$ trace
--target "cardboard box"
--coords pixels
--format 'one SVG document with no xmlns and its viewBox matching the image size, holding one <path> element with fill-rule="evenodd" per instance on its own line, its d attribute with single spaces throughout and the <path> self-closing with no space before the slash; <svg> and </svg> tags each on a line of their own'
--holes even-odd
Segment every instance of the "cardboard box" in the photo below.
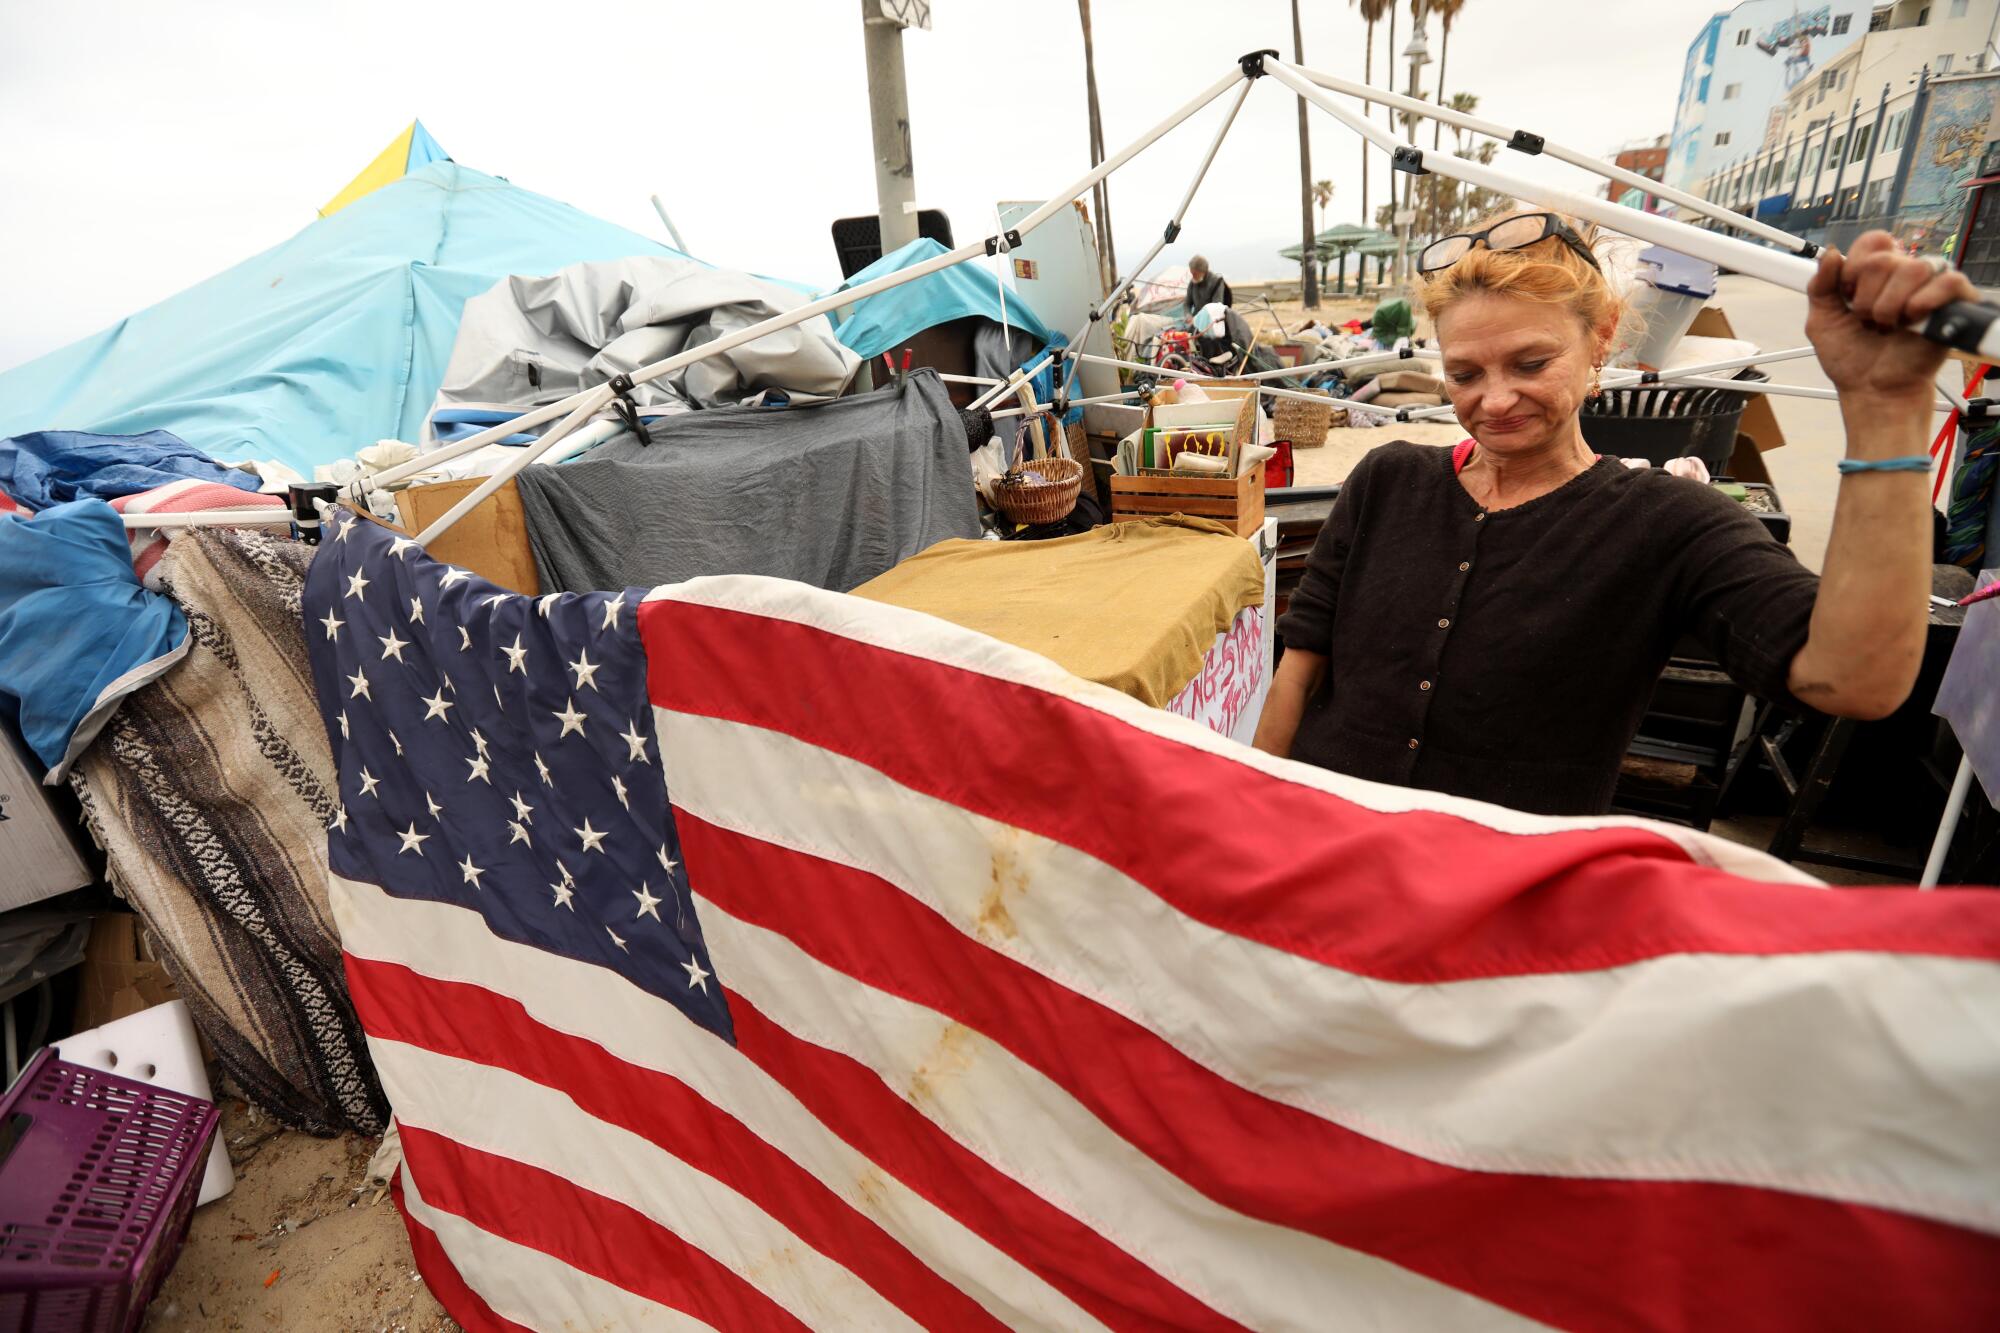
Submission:
<svg viewBox="0 0 2000 1333">
<path fill-rule="evenodd" d="M 540 594 L 538 571 L 525 527 L 525 516 L 516 483 L 510 479 L 477 507 L 464 516 L 426 549 L 432 557 L 465 568 L 501 587 L 531 596 Z M 483 477 L 410 487 L 397 494 L 398 513 L 406 532 L 413 535 L 423 530 L 482 483 Z"/>
<path fill-rule="evenodd" d="M 137 915 L 127 912 L 113 912 L 97 917 L 92 924 L 83 962 L 77 972 L 79 984 L 74 1022 L 75 1030 L 86 1031 L 181 996 L 163 964 L 141 957 Z"/>
<path fill-rule="evenodd" d="M 1739 439 L 1730 463 L 1730 475 L 1740 480 L 1770 483 L 1770 474 L 1758 455 L 1764 451 L 1781 447 L 1786 443 L 1767 395 L 1750 395 L 1739 425 Z M 1687 330 L 1688 334 L 1705 337 L 1736 338 L 1727 316 L 1718 305 L 1708 305 L 1698 312 Z"/>
</svg>

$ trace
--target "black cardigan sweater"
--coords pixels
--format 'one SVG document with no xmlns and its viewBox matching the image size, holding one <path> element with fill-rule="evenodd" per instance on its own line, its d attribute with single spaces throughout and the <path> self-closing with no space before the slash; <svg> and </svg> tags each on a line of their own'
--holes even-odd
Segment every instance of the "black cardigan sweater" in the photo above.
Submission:
<svg viewBox="0 0 2000 1333">
<path fill-rule="evenodd" d="M 1793 702 L 1786 685 L 1791 660 L 1805 641 L 1818 581 L 1739 504 L 1707 486 L 1606 458 L 1552 492 L 1514 508 L 1486 512 L 1460 484 L 1448 449 L 1395 442 L 1370 451 L 1346 482 L 1278 629 L 1286 646 L 1329 655 L 1328 670 L 1298 729 L 1292 757 L 1367 779 L 1441 791 L 1534 812 L 1583 815 L 1608 810 L 1621 761 L 1677 639 L 1694 634 L 1731 676 L 1757 696 Z"/>
</svg>

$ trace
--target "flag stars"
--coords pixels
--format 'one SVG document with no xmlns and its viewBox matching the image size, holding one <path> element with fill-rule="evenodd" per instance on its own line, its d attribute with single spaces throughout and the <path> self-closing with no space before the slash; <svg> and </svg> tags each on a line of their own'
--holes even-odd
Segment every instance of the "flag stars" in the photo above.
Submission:
<svg viewBox="0 0 2000 1333">
<path fill-rule="evenodd" d="M 350 730 L 348 718 L 346 712 L 342 711 L 338 716 L 338 722 L 343 740 L 350 739 Z"/>
<path fill-rule="evenodd" d="M 470 738 L 473 742 L 478 755 L 482 758 L 488 758 L 488 743 L 478 729 L 474 728 L 470 734 Z"/>
<path fill-rule="evenodd" d="M 351 684 L 351 697 L 360 697 L 372 700 L 371 685 L 365 674 L 365 670 L 358 667 L 355 674 L 346 678 Z"/>
<path fill-rule="evenodd" d="M 381 657 L 385 660 L 393 657 L 399 664 L 403 662 L 401 654 L 403 648 L 409 646 L 407 641 L 400 640 L 393 628 L 388 636 L 377 636 L 383 647 Z"/>
<path fill-rule="evenodd" d="M 373 776 L 365 766 L 360 770 L 359 777 L 361 785 L 359 796 L 374 796 L 376 787 L 380 785 L 380 779 Z"/>
<path fill-rule="evenodd" d="M 558 738 L 560 740 L 573 732 L 581 734 L 586 716 L 575 709 L 574 699 L 572 695 L 564 710 L 554 712 L 552 715 L 562 722 L 562 728 Z"/>
<path fill-rule="evenodd" d="M 472 646 L 468 628 L 462 626 L 458 626 L 461 637 L 460 651 L 469 651 Z"/>
<path fill-rule="evenodd" d="M 438 803 L 430 793 L 426 792 L 425 798 L 429 814 L 434 821 L 438 820 L 443 811 L 443 807 Z"/>
<path fill-rule="evenodd" d="M 467 760 L 470 771 L 466 780 L 469 783 L 475 781 L 483 781 L 491 785 L 488 760 L 483 755 Z"/>
<path fill-rule="evenodd" d="M 628 724 L 627 732 L 620 734 L 620 739 L 624 740 L 628 747 L 628 761 L 649 762 L 646 752 L 646 738 L 636 731 L 636 722 Z"/>
<path fill-rule="evenodd" d="M 613 775 L 611 779 L 615 796 L 623 808 L 630 810 L 627 790 L 622 781 L 617 775 Z"/>
<path fill-rule="evenodd" d="M 499 593 L 487 597 L 482 604 L 484 608 L 489 609 L 498 604 L 507 602 L 513 594 Z"/>
<path fill-rule="evenodd" d="M 340 629 L 346 622 L 335 615 L 334 610 L 330 608 L 327 614 L 318 623 L 325 627 L 326 639 L 337 641 Z"/>
<path fill-rule="evenodd" d="M 549 884 L 554 896 L 553 906 L 567 908 L 573 912 L 573 889 L 567 881 L 559 881 Z"/>
<path fill-rule="evenodd" d="M 587 817 L 582 826 L 573 830 L 581 840 L 583 853 L 594 851 L 603 854 L 601 845 L 606 835 L 606 831 L 598 831 L 593 829 Z"/>
<path fill-rule="evenodd" d="M 410 603 L 410 610 L 408 618 L 412 624 L 425 624 L 421 597 L 412 596 Z"/>
<path fill-rule="evenodd" d="M 508 821 L 508 826 L 511 835 L 509 841 L 510 846 L 516 843 L 526 843 L 532 850 L 532 841 L 528 829 L 518 821 Z"/>
<path fill-rule="evenodd" d="M 622 952 L 630 952 L 625 940 L 617 934 L 614 930 L 607 926 L 607 932 L 615 946 Z"/>
<path fill-rule="evenodd" d="M 519 672 L 526 675 L 525 666 L 526 650 L 522 645 L 521 636 L 518 632 L 512 646 L 503 646 L 500 651 L 508 658 L 508 673 Z"/>
<path fill-rule="evenodd" d="M 471 884 L 475 889 L 483 889 L 479 879 L 485 872 L 484 868 L 474 865 L 469 854 L 458 866 L 462 873 L 462 882 Z"/>
<path fill-rule="evenodd" d="M 440 719 L 448 722 L 447 711 L 456 705 L 451 701 L 446 699 L 442 685 L 433 696 L 423 697 L 422 702 L 427 706 L 423 720 Z"/>
<path fill-rule="evenodd" d="M 345 832 L 348 819 L 344 805 L 337 805 L 334 815 L 328 824 L 329 831 Z"/>
<path fill-rule="evenodd" d="M 639 890 L 633 892 L 639 903 L 637 917 L 651 916 L 657 921 L 661 920 L 657 908 L 662 899 L 650 894 L 648 885 L 643 882 Z"/>
<path fill-rule="evenodd" d="M 541 781 L 544 785 L 553 786 L 550 772 L 538 751 L 533 753 L 533 761 Z"/>
<path fill-rule="evenodd" d="M 432 835 L 419 834 L 413 821 L 406 831 L 398 832 L 396 836 L 401 840 L 402 844 L 397 854 L 400 855 L 406 852 L 415 851 L 420 857 L 424 855 L 420 845 Z"/>
<path fill-rule="evenodd" d="M 559 592 L 543 595 L 536 600 L 537 612 L 544 619 L 548 618 L 551 608 L 563 595 Z"/>
<path fill-rule="evenodd" d="M 358 519 L 350 517 L 339 524 L 336 533 L 336 540 L 342 542 L 346 541 Z"/>
<path fill-rule="evenodd" d="M 601 628 L 606 630 L 618 628 L 619 615 L 624 603 L 624 593 L 622 590 L 610 601 L 604 605 L 604 615 Z"/>
<path fill-rule="evenodd" d="M 509 798 L 515 812 L 516 818 L 524 824 L 531 824 L 533 806 L 525 801 L 521 793 L 517 790 L 513 797 Z"/>
<path fill-rule="evenodd" d="M 370 582 L 362 571 L 358 570 L 348 579 L 348 587 L 344 595 L 345 598 L 350 598 L 360 601 L 365 601 L 365 589 Z"/>
<path fill-rule="evenodd" d="M 440 588 L 445 589 L 449 588 L 460 582 L 468 580 L 471 576 L 468 571 L 454 567 L 449 569 L 440 577 Z"/>
<path fill-rule="evenodd" d="M 389 554 L 391 558 L 400 558 L 409 550 L 417 546 L 416 540 L 400 535 L 392 539 Z"/>
<path fill-rule="evenodd" d="M 698 988 L 707 993 L 706 981 L 712 974 L 703 969 L 697 959 L 691 958 L 689 961 L 680 965 L 688 974 L 690 990 Z"/>
<path fill-rule="evenodd" d="M 394 748 L 394 752 L 397 757 L 402 757 L 404 750 L 399 740 L 393 730 L 384 729 Z"/>
<path fill-rule="evenodd" d="M 587 686 L 595 690 L 594 675 L 601 667 L 601 663 L 590 663 L 586 650 L 580 650 L 578 659 L 568 664 L 568 668 L 576 677 L 576 688 L 580 689 Z"/>
</svg>

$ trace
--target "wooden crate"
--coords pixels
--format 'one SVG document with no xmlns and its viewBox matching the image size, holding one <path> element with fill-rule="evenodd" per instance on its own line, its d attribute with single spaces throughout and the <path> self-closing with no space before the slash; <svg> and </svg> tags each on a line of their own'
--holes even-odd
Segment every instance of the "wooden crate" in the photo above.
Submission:
<svg viewBox="0 0 2000 1333">
<path fill-rule="evenodd" d="M 1215 520 L 1233 528 L 1239 535 L 1249 538 L 1262 526 L 1264 515 L 1264 465 L 1261 461 L 1247 473 L 1234 479 L 1185 476 L 1112 476 L 1111 483 L 1114 521 L 1132 521 L 1177 513 Z"/>
</svg>

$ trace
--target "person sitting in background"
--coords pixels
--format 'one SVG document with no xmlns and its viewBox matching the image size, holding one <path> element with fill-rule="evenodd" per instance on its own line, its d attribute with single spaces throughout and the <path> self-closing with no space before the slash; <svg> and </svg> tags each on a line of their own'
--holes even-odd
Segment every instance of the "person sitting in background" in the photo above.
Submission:
<svg viewBox="0 0 2000 1333">
<path fill-rule="evenodd" d="M 1186 315 L 1191 320 L 1204 306 L 1218 302 L 1226 306 L 1233 306 L 1233 293 L 1225 279 L 1212 273 L 1205 257 L 1198 255 L 1189 261 L 1190 278 L 1184 305 Z"/>
<path fill-rule="evenodd" d="M 1368 780 L 1451 793 L 1541 814 L 1590 815 L 1609 809 L 1623 757 L 1675 642 L 1691 631 L 1735 680 L 1760 697 L 1851 718 L 1883 718 L 1904 702 L 1921 665 L 1932 569 L 1928 426 L 1945 349 L 1907 331 L 1950 301 L 1978 299 L 1966 275 L 1903 254 L 1885 231 L 1863 234 L 1847 255 L 1825 248 L 1809 288 L 1805 331 L 1839 396 L 1847 448 L 1823 574 L 1815 578 L 1745 510 L 1715 489 L 1655 469 L 1633 470 L 1591 451 L 1579 421 L 1626 313 L 1591 248 L 1595 232 L 1550 212 L 1513 212 L 1431 245 L 1420 255 L 1421 299 L 1435 326 L 1447 391 L 1469 439 L 1452 448 L 1390 442 L 1369 452 L 1345 484 L 1277 631 L 1286 646 L 1258 727 L 1256 746 Z"/>
</svg>

